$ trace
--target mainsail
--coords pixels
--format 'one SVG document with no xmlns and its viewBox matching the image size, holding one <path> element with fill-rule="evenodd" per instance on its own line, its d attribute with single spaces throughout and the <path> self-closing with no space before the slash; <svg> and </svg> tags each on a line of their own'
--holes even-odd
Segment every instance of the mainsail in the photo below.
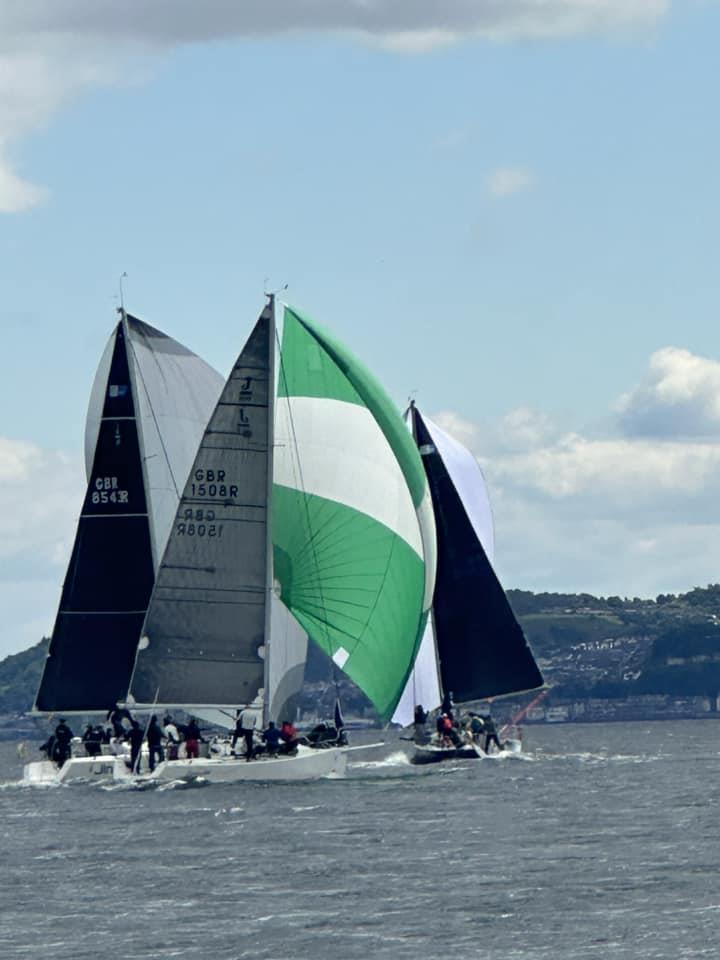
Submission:
<svg viewBox="0 0 720 960">
<path fill-rule="evenodd" d="M 445 692 L 451 692 L 457 702 L 481 699 L 538 688 L 544 682 L 535 660 L 488 557 L 492 550 L 492 519 L 483 477 L 473 456 L 411 405 L 412 426 L 430 487 L 437 529 L 437 572 L 433 604 L 433 619 L 442 687 Z"/>
<path fill-rule="evenodd" d="M 140 641 L 128 699 L 138 704 L 182 705 L 188 707 L 250 704 L 264 686 L 269 580 L 268 499 L 272 459 L 272 420 L 273 344 L 272 304 L 263 312 L 233 368 L 207 426 L 183 490 L 159 570 Z"/>
<path fill-rule="evenodd" d="M 159 495 L 172 496 L 175 476 L 185 476 L 190 462 L 186 448 L 196 444 L 218 391 L 218 375 L 198 357 L 161 332 L 123 313 L 102 357 L 91 395 L 86 431 L 86 462 L 88 485 L 35 708 L 40 711 L 103 711 L 125 694 L 134 659 L 137 641 L 154 580 L 152 544 L 167 535 L 154 512 Z M 153 486 L 147 482 L 148 471 L 165 477 Z"/>
<path fill-rule="evenodd" d="M 383 719 L 389 719 L 402 692 L 421 639 L 432 594 L 435 569 L 435 532 L 427 484 L 418 452 L 394 406 L 372 375 L 335 339 L 295 309 L 286 306 L 279 372 L 273 510 L 275 576 L 280 583 L 282 600 L 308 634 L 367 695 Z"/>
</svg>

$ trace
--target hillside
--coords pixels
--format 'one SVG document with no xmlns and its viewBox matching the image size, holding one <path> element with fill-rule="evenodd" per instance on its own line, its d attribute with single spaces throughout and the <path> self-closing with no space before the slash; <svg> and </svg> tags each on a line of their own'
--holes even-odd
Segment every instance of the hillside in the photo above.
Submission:
<svg viewBox="0 0 720 960">
<path fill-rule="evenodd" d="M 0 714 L 17 713 L 29 710 L 32 706 L 39 682 L 43 663 L 46 656 L 49 639 L 44 637 L 40 642 L 26 650 L 0 661 Z"/>
<path fill-rule="evenodd" d="M 665 594 L 652 599 L 610 597 L 598 598 L 588 594 L 558 594 L 511 590 L 507 594 L 552 690 L 547 702 L 662 695 L 711 698 L 713 705 L 720 691 L 720 583 L 679 595 Z M 48 643 L 45 638 L 33 647 L 0 662 L 0 714 L 16 714 L 31 709 Z M 309 712 L 321 699 L 324 711 L 331 714 L 335 694 L 328 658 L 313 647 L 309 658 L 302 707 Z M 372 712 L 362 694 L 344 678 L 340 689 L 346 713 L 361 715 Z"/>
<path fill-rule="evenodd" d="M 720 685 L 720 584 L 678 595 L 660 595 L 653 600 L 614 597 L 596 598 L 589 595 L 541 594 L 511 590 L 508 596 L 548 681 L 554 687 L 550 699 L 629 697 L 652 694 L 717 697 Z"/>
</svg>

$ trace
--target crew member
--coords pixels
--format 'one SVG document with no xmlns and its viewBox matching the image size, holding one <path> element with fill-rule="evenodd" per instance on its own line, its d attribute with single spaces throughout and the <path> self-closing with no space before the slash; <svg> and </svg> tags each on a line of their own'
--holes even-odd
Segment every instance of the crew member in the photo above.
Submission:
<svg viewBox="0 0 720 960">
<path fill-rule="evenodd" d="M 245 745 L 245 756 L 247 761 L 252 760 L 254 749 L 254 733 L 257 721 L 256 712 L 246 707 L 241 711 L 236 711 L 236 723 L 235 728 L 231 742 L 231 750 L 234 751 L 238 739 L 243 737 Z"/>
<path fill-rule="evenodd" d="M 86 755 L 90 757 L 97 757 L 101 752 L 102 733 L 100 728 L 96 729 L 90 724 L 88 724 L 83 734 L 82 739 L 85 747 Z"/>
<path fill-rule="evenodd" d="M 138 721 L 131 720 L 131 726 L 127 736 L 129 740 L 131 749 L 130 762 L 130 770 L 136 774 L 140 774 L 141 764 L 141 751 L 144 738 L 144 733 Z"/>
<path fill-rule="evenodd" d="M 442 712 L 448 716 L 451 722 L 454 721 L 454 711 L 455 705 L 453 699 L 453 695 L 452 691 L 448 691 L 445 695 L 443 699 L 441 708 Z"/>
<path fill-rule="evenodd" d="M 62 767 L 65 761 L 71 757 L 71 742 L 73 738 L 73 734 L 66 722 L 64 718 L 61 718 L 55 730 L 54 758 L 59 766 L 57 767 Z"/>
<path fill-rule="evenodd" d="M 282 722 L 279 734 L 280 738 L 283 742 L 282 752 L 287 753 L 292 753 L 297 749 L 298 743 L 298 732 L 292 723 L 286 720 Z"/>
<path fill-rule="evenodd" d="M 268 755 L 273 756 L 277 754 L 280 742 L 280 732 L 276 727 L 274 721 L 269 721 L 267 729 L 263 732 L 262 737 L 265 744 Z"/>
<path fill-rule="evenodd" d="M 158 763 L 164 762 L 164 754 L 162 744 L 163 731 L 158 722 L 156 715 L 152 715 L 150 723 L 147 731 L 147 736 L 149 753 L 148 760 L 151 773 L 155 767 L 156 757 Z"/>
<path fill-rule="evenodd" d="M 490 744 L 493 743 L 497 746 L 498 751 L 502 751 L 503 747 L 498 738 L 495 724 L 490 714 L 487 714 L 482 717 L 485 736 L 485 742 L 484 749 L 485 753 L 489 753 Z"/>
<path fill-rule="evenodd" d="M 111 724 L 113 729 L 113 733 L 116 739 L 124 739 L 127 732 L 122 720 L 128 720 L 132 725 L 132 718 L 128 709 L 114 705 L 108 711 L 106 718 Z"/>
<path fill-rule="evenodd" d="M 199 742 L 201 739 L 201 734 L 200 729 L 195 718 L 191 717 L 185 729 L 186 749 L 187 758 L 199 758 Z"/>
</svg>

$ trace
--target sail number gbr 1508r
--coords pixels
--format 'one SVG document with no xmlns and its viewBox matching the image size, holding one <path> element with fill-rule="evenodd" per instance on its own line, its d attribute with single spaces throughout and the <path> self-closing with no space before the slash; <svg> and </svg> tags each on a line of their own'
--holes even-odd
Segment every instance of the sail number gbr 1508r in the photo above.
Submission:
<svg viewBox="0 0 720 960">
<path fill-rule="evenodd" d="M 238 485 L 229 483 L 226 479 L 226 470 L 209 470 L 197 469 L 194 473 L 191 485 L 191 496 L 196 497 L 203 497 L 225 499 L 238 497 Z"/>
<path fill-rule="evenodd" d="M 227 482 L 225 470 L 196 469 L 190 484 L 190 496 L 211 499 L 229 500 L 238 497 L 238 485 Z M 214 509 L 201 507 L 196 508 L 188 507 L 183 509 L 176 525 L 176 536 L 222 537 L 223 524 L 215 522 L 216 517 Z"/>
</svg>

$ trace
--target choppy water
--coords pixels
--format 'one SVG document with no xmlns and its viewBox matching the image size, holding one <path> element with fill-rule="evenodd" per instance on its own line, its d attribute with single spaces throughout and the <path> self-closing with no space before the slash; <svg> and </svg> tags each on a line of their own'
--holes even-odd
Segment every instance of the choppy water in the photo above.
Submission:
<svg viewBox="0 0 720 960">
<path fill-rule="evenodd" d="M 720 952 L 718 781 L 720 722 L 696 722 L 530 728 L 526 757 L 412 768 L 398 742 L 390 742 L 379 756 L 351 764 L 348 779 L 307 784 L 182 787 L 139 789 L 93 785 L 38 789 L 13 785 L 21 773 L 13 745 L 0 745 L 0 894 L 0 957 L 63 960 L 177 958 L 185 960 L 345 960 L 378 958 L 540 960 L 716 958 Z"/>
</svg>

